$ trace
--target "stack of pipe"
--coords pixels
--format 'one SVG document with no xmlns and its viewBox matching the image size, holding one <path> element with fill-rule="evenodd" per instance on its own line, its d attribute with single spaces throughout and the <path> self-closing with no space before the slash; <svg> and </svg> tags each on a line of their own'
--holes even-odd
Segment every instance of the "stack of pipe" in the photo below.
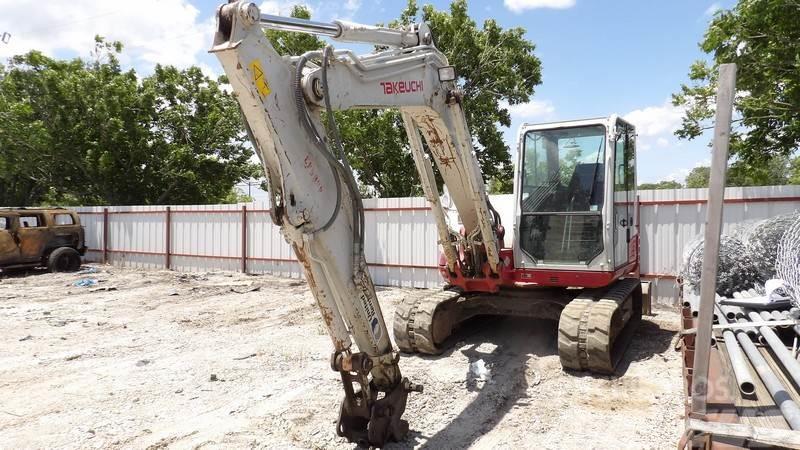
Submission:
<svg viewBox="0 0 800 450">
<path fill-rule="evenodd" d="M 727 355 L 732 367 L 733 376 L 743 397 L 752 397 L 756 392 L 753 374 L 747 362 L 753 367 L 792 430 L 800 430 L 800 406 L 792 400 L 790 390 L 800 386 L 800 364 L 775 331 L 776 326 L 763 323 L 778 320 L 796 319 L 800 314 L 799 310 L 786 308 L 771 310 L 757 310 L 750 308 L 720 304 L 725 298 L 718 297 L 714 315 L 715 321 L 722 325 L 737 323 L 745 325 L 753 322 L 755 326 L 747 327 L 723 329 L 721 333 L 725 343 Z M 789 385 L 785 385 L 759 350 L 754 340 L 769 348 L 771 353 L 779 363 L 785 379 L 790 380 Z M 684 306 L 690 308 L 695 313 L 699 303 L 697 295 L 690 292 L 685 295 Z M 740 299 L 753 296 L 755 292 L 740 292 L 735 296 Z M 800 326 L 794 325 L 795 334 L 800 335 Z"/>
</svg>

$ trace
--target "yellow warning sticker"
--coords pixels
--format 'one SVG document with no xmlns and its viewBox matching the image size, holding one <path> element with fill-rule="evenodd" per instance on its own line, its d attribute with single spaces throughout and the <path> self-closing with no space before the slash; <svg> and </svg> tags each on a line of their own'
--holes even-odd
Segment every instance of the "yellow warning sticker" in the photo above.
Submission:
<svg viewBox="0 0 800 450">
<path fill-rule="evenodd" d="M 252 73 L 255 86 L 258 91 L 261 98 L 265 98 L 271 91 L 260 62 L 256 59 L 250 63 L 250 68 Z"/>
</svg>

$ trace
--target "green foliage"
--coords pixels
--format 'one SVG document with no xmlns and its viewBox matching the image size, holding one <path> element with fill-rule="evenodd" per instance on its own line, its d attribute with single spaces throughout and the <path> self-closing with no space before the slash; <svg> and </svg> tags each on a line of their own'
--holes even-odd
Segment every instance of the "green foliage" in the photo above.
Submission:
<svg viewBox="0 0 800 450">
<path fill-rule="evenodd" d="M 689 76 L 691 85 L 682 85 L 680 92 L 673 95 L 673 104 L 687 107 L 682 126 L 676 133 L 681 138 L 694 139 L 710 127 L 709 120 L 713 118 L 718 65 L 724 63 L 737 63 L 736 127 L 731 137 L 731 155 L 750 168 L 763 167 L 763 163 L 771 159 L 790 156 L 800 147 L 800 25 L 800 7 L 797 2 L 782 0 L 740 0 L 732 10 L 718 12 L 712 20 L 700 45 L 702 50 L 713 55 L 713 62 L 698 61 L 691 65 Z"/>
<path fill-rule="evenodd" d="M 535 86 L 541 84 L 541 61 L 534 55 L 535 45 L 524 37 L 525 29 L 520 27 L 503 30 L 494 19 L 485 19 L 482 29 L 468 16 L 466 0 L 455 0 L 451 3 L 449 12 L 438 11 L 431 5 L 424 5 L 421 17 L 431 28 L 436 46 L 447 56 L 449 61 L 456 69 L 459 78 L 458 82 L 465 94 L 463 103 L 466 119 L 472 134 L 474 147 L 485 178 L 502 180 L 509 187 L 513 170 L 509 149 L 505 144 L 497 124 L 506 127 L 511 125 L 509 112 L 499 104 L 503 100 L 512 105 L 527 102 L 533 94 Z M 405 20 L 414 16 L 417 9 L 415 0 L 409 0 L 407 8 L 400 18 Z"/>
<path fill-rule="evenodd" d="M 674 189 L 678 189 L 684 187 L 680 182 L 668 180 L 664 180 L 656 183 L 643 183 L 638 186 L 638 190 L 651 190 Z"/>
<path fill-rule="evenodd" d="M 727 186 L 763 186 L 784 185 L 789 182 L 789 158 L 780 155 L 774 157 L 765 163 L 759 164 L 752 164 L 746 161 L 737 161 L 731 164 L 727 172 L 726 181 Z"/>
<path fill-rule="evenodd" d="M 238 117 L 238 108 L 233 97 L 220 90 L 218 83 L 204 76 L 198 68 L 181 69 L 157 66 L 154 74 L 139 81 L 133 70 L 123 71 L 117 58 L 123 48 L 119 42 L 107 42 L 98 37 L 92 60 L 56 60 L 34 51 L 10 59 L 8 65 L 0 69 L 0 161 L 0 205 L 63 204 L 136 204 L 220 202 L 227 197 L 236 181 L 253 175 L 256 169 L 249 161 L 252 152 L 245 146 Z"/>
<path fill-rule="evenodd" d="M 221 199 L 220 203 L 230 204 L 243 203 L 249 203 L 254 201 L 253 197 L 250 196 L 240 191 L 234 187 L 229 192 L 226 196 Z"/>
<path fill-rule="evenodd" d="M 144 97 L 155 99 L 153 127 L 156 140 L 150 144 L 150 160 L 143 165 L 143 179 L 162 179 L 168 182 L 149 183 L 141 187 L 151 189 L 147 199 L 154 199 L 154 203 L 184 203 L 221 202 L 229 195 L 234 184 L 255 174 L 257 169 L 250 161 L 253 152 L 244 145 L 245 139 L 241 127 L 238 105 L 233 97 L 222 91 L 217 83 L 203 75 L 199 68 L 194 67 L 184 70 L 168 67 L 157 66 L 153 75 L 144 79 L 141 90 Z"/>
<path fill-rule="evenodd" d="M 489 180 L 487 189 L 489 194 L 507 194 L 513 192 L 513 177 L 509 178 L 504 176 L 502 177 L 495 177 Z"/>
<path fill-rule="evenodd" d="M 405 132 L 400 118 L 396 111 L 382 110 L 354 110 L 337 114 L 337 121 L 340 127 L 341 136 L 351 165 L 357 173 L 359 182 L 365 188 L 364 193 L 374 193 L 382 197 L 397 197 L 423 195 L 411 154 L 407 147 Z"/>
<path fill-rule="evenodd" d="M 314 35 L 273 30 L 266 30 L 265 34 L 277 52 L 281 55 L 300 55 L 308 51 L 323 49 L 325 42 Z M 295 5 L 292 10 L 290 16 L 296 18 L 307 19 L 311 18 L 310 10 L 305 6 L 300 5 Z"/>
<path fill-rule="evenodd" d="M 710 168 L 706 166 L 699 166 L 701 167 L 696 167 L 690 171 L 686 178 L 685 182 L 686 188 L 703 188 L 708 187 L 710 171 Z"/>
<path fill-rule="evenodd" d="M 569 149 L 567 151 L 563 156 L 559 154 L 559 165 L 560 179 L 564 183 L 569 183 L 572 178 L 579 159 L 582 155 L 582 150 L 580 146 L 576 145 L 571 147 L 564 147 Z"/>
<path fill-rule="evenodd" d="M 421 13 L 414 0 L 410 0 L 406 8 L 390 26 L 402 26 L 421 20 L 427 22 L 431 28 L 437 48 L 445 54 L 459 74 L 458 84 L 464 91 L 464 110 L 473 139 L 473 145 L 483 172 L 492 192 L 511 192 L 513 176 L 509 150 L 497 125 L 510 126 L 510 114 L 500 103 L 516 104 L 528 101 L 541 80 L 541 63 L 533 53 L 535 46 L 524 38 L 524 28 L 504 30 L 492 19 L 486 20 L 481 28 L 468 16 L 466 0 L 454 0 L 447 11 L 439 11 L 429 5 L 424 6 Z M 336 114 L 346 152 L 364 192 L 384 197 L 420 195 L 421 189 L 400 116 L 397 110 L 379 111 L 345 111 Z M 267 35 L 279 53 L 297 55 L 324 47 L 324 42 L 314 37 L 295 35 L 286 32 L 268 31 Z M 295 7 L 291 16 L 306 18 L 311 16 L 305 7 Z"/>
<path fill-rule="evenodd" d="M 745 161 L 736 161 L 729 165 L 726 177 L 726 186 L 769 186 L 791 184 L 800 184 L 800 158 L 791 159 L 783 156 L 777 156 L 762 164 L 751 164 Z M 706 166 L 693 168 L 686 178 L 686 188 L 708 188 L 710 168 Z"/>
<path fill-rule="evenodd" d="M 796 185 L 800 184 L 800 158 L 795 158 L 790 161 L 789 166 L 789 170 L 788 183 L 786 184 L 791 184 Z"/>
</svg>

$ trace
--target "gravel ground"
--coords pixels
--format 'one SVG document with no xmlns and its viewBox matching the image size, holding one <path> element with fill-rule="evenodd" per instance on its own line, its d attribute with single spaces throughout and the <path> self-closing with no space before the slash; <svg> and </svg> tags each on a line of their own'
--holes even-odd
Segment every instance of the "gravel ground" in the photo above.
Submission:
<svg viewBox="0 0 800 450">
<path fill-rule="evenodd" d="M 0 421 L 0 448 L 354 448 L 335 435 L 334 426 L 341 394 L 340 379 L 329 367 L 330 342 L 304 281 L 218 272 L 185 274 L 165 271 L 142 271 L 97 265 L 94 273 L 82 275 L 35 272 L 0 278 Z M 425 393 L 410 396 L 406 415 L 412 430 L 406 441 L 388 448 L 674 448 L 681 430 L 682 391 L 680 356 L 672 349 L 678 324 L 678 313 L 660 309 L 655 316 L 646 319 L 616 376 L 592 376 L 562 372 L 556 352 L 556 323 L 518 318 L 481 318 L 456 337 L 455 348 L 438 357 L 405 356 L 400 362 L 404 375 L 425 386 Z M 386 316 L 390 318 L 405 289 L 380 288 L 379 297 Z M 96 286 L 77 287 L 72 284 L 82 277 L 97 279 Z M 469 369 L 482 366 L 488 371 L 480 377 Z"/>
</svg>

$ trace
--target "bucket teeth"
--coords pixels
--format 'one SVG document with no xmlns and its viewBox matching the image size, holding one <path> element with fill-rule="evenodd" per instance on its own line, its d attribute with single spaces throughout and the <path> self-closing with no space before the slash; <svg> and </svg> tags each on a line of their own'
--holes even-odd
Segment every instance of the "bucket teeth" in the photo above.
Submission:
<svg viewBox="0 0 800 450">
<path fill-rule="evenodd" d="M 563 310 L 559 322 L 558 346 L 561 363 L 565 369 L 586 370 L 597 373 L 608 374 L 613 373 L 641 320 L 641 286 L 638 279 L 621 279 L 604 292 L 595 290 L 587 290 L 570 302 Z"/>
<path fill-rule="evenodd" d="M 403 299 L 396 309 L 394 316 L 393 327 L 395 342 L 400 351 L 407 353 L 419 353 L 437 355 L 446 349 L 441 345 L 451 333 L 454 325 L 453 318 L 448 314 L 440 314 L 441 311 L 449 309 L 448 306 L 458 301 L 461 293 L 455 290 L 444 290 L 433 293 L 412 294 Z"/>
</svg>

